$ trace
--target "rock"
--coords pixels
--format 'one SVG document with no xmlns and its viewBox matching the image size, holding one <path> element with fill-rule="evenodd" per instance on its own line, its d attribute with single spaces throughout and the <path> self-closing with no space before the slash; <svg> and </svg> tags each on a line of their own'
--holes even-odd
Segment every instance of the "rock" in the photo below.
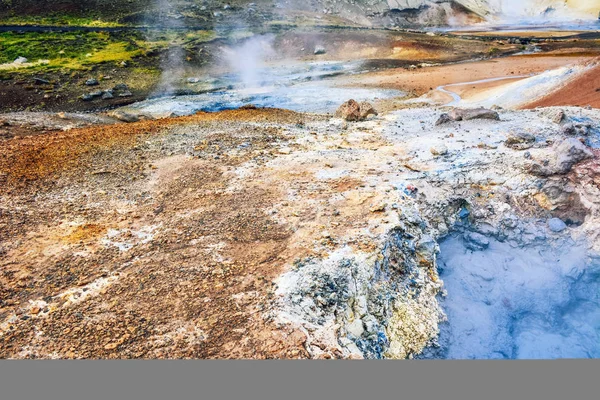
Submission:
<svg viewBox="0 0 600 400">
<path fill-rule="evenodd" d="M 370 103 L 365 101 L 359 104 L 359 103 L 352 99 L 345 103 L 337 110 L 335 115 L 337 118 L 341 118 L 347 121 L 361 121 L 366 120 L 369 116 L 374 115 L 378 115 L 378 113 L 375 109 Z"/>
<path fill-rule="evenodd" d="M 326 49 L 322 46 L 318 45 L 319 46 L 316 46 L 314 51 L 314 55 L 323 55 L 327 53 Z"/>
<path fill-rule="evenodd" d="M 535 136 L 529 133 L 520 132 L 515 134 L 511 134 L 504 143 L 506 147 L 508 147 L 514 150 L 525 150 L 530 149 L 534 145 L 536 140 Z"/>
<path fill-rule="evenodd" d="M 19 57 L 12 63 L 17 64 L 24 64 L 28 62 L 28 59 L 24 57 Z"/>
<path fill-rule="evenodd" d="M 566 115 L 564 111 L 565 110 L 560 109 L 556 110 L 557 109 L 550 109 L 552 110 L 547 110 L 542 114 L 556 124 L 559 124 L 566 120 Z"/>
<path fill-rule="evenodd" d="M 567 225 L 561 219 L 557 218 L 553 218 L 548 221 L 548 224 L 549 228 L 552 232 L 559 233 L 567 229 Z"/>
<path fill-rule="evenodd" d="M 34 77 L 34 82 L 37 84 L 50 85 L 51 83 L 50 81 L 40 78 Z"/>
<path fill-rule="evenodd" d="M 82 100 L 87 102 L 88 101 L 92 101 L 94 98 L 95 97 L 90 94 L 84 94 L 80 97 L 81 99 Z"/>
<path fill-rule="evenodd" d="M 542 162 L 535 162 L 527 167 L 529 173 L 536 176 L 545 177 L 556 175 L 568 174 L 575 165 L 585 160 L 593 157 L 593 153 L 580 141 L 574 138 L 570 138 L 563 141 L 555 146 L 553 159 Z"/>
<path fill-rule="evenodd" d="M 363 335 L 365 331 L 363 323 L 361 319 L 357 319 L 348 325 L 347 326 L 347 332 L 357 338 L 359 338 Z"/>
<path fill-rule="evenodd" d="M 383 212 L 386 210 L 387 206 L 387 204 L 385 203 L 379 203 L 381 204 L 377 204 L 370 208 L 370 212 L 375 213 Z"/>
<path fill-rule="evenodd" d="M 488 109 L 481 107 L 482 108 L 468 109 L 455 108 L 447 115 L 454 121 L 466 121 L 470 120 L 479 119 L 500 120 L 498 112 Z"/>
<path fill-rule="evenodd" d="M 361 120 L 361 113 L 360 104 L 352 99 L 341 105 L 339 109 L 337 110 L 335 115 L 337 118 L 341 118 L 347 121 L 357 121 Z"/>
<path fill-rule="evenodd" d="M 573 166 L 585 160 L 593 157 L 593 153 L 580 141 L 574 138 L 571 138 L 559 143 L 556 148 L 556 162 L 558 169 L 558 173 L 565 174 L 571 170 Z"/>
<path fill-rule="evenodd" d="M 431 154 L 437 157 L 439 156 L 443 156 L 448 154 L 448 150 L 447 146 L 443 144 L 433 146 L 430 150 Z"/>
<path fill-rule="evenodd" d="M 114 98 L 113 91 L 111 90 L 106 90 L 102 96 L 102 99 L 105 100 L 113 99 Z"/>
<path fill-rule="evenodd" d="M 361 120 L 363 120 L 367 119 L 367 118 L 372 115 L 377 117 L 378 113 L 371 103 L 364 101 L 360 104 L 360 116 Z"/>
<path fill-rule="evenodd" d="M 435 125 L 438 126 L 440 125 L 449 123 L 453 121 L 449 114 L 445 113 L 443 114 L 442 114 L 436 122 Z"/>
<path fill-rule="evenodd" d="M 86 87 L 87 86 L 95 86 L 99 85 L 99 83 L 97 79 L 93 78 L 89 79 L 85 82 Z"/>
<path fill-rule="evenodd" d="M 489 247 L 490 243 L 489 239 L 485 236 L 481 234 L 475 232 L 471 232 L 464 236 L 465 246 L 469 249 L 473 251 L 481 251 L 486 249 Z"/>
<path fill-rule="evenodd" d="M 563 134 L 569 136 L 588 136 L 590 132 L 591 128 L 591 126 L 586 124 L 580 124 L 568 123 L 563 126 L 562 131 Z"/>
<path fill-rule="evenodd" d="M 114 111 L 109 115 L 123 122 L 130 123 L 137 122 L 140 120 L 138 116 L 122 111 Z"/>
<path fill-rule="evenodd" d="M 119 97 L 129 97 L 133 96 L 132 92 L 128 91 L 125 91 L 121 93 L 120 92 Z"/>
<path fill-rule="evenodd" d="M 113 88 L 114 91 L 125 91 L 129 90 L 129 86 L 123 83 L 120 83 L 116 85 Z"/>
</svg>

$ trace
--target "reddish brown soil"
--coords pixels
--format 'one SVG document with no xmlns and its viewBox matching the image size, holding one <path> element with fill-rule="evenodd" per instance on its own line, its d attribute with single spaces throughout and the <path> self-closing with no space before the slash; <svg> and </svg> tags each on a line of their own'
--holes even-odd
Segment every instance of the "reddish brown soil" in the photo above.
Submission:
<svg viewBox="0 0 600 400">
<path fill-rule="evenodd" d="M 600 64 L 582 75 L 569 82 L 565 86 L 550 94 L 524 107 L 528 109 L 539 107 L 560 106 L 590 106 L 596 108 L 600 108 Z"/>
<path fill-rule="evenodd" d="M 565 55 L 533 55 L 517 56 L 474 62 L 422 68 L 412 70 L 396 69 L 348 78 L 347 80 L 352 86 L 382 87 L 398 89 L 420 96 L 440 86 L 465 82 L 469 82 L 486 79 L 540 73 L 550 69 L 558 68 L 567 65 L 582 63 L 593 59 L 595 57 L 587 53 L 577 53 Z"/>
<path fill-rule="evenodd" d="M 275 325 L 268 317 L 273 297 L 273 281 L 286 265 L 281 257 L 290 257 L 288 246 L 292 228 L 274 219 L 267 210 L 280 195 L 279 188 L 249 184 L 230 192 L 227 171 L 249 159 L 268 160 L 278 143 L 285 140 L 280 131 L 269 124 L 295 125 L 307 118 L 293 112 L 276 110 L 241 110 L 171 119 L 73 130 L 1 141 L 0 189 L 0 358 L 307 358 L 303 333 Z M 179 131 L 202 131 L 193 143 L 185 142 L 186 149 L 198 152 L 198 156 L 164 154 L 161 146 L 139 149 L 152 140 L 170 144 L 180 139 Z M 112 229 L 125 233 L 118 239 L 137 242 L 127 252 L 102 243 Z M 151 226 L 160 227 L 150 242 L 140 242 L 133 233 Z M 112 283 L 97 290 L 85 285 L 110 277 Z M 70 305 L 66 292 L 79 291 Z M 42 300 L 48 305 L 33 305 Z M 82 300 L 91 291 L 91 298 Z"/>
</svg>

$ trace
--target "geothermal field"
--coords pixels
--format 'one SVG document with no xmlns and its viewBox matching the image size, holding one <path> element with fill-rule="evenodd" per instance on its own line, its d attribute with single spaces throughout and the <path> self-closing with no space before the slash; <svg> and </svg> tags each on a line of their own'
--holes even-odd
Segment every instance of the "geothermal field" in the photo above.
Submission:
<svg viewBox="0 0 600 400">
<path fill-rule="evenodd" d="M 198 358 L 423 359 L 533 359 L 600 358 L 600 0 L 406 0 L 318 0 L 40 1 L 0 2 L 0 359 Z"/>
</svg>

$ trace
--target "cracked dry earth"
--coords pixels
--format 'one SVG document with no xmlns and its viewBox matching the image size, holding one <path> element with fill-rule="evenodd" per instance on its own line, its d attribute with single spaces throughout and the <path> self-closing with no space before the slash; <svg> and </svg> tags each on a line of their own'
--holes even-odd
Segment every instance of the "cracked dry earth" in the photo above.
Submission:
<svg viewBox="0 0 600 400">
<path fill-rule="evenodd" d="M 600 249 L 597 233 L 599 195 L 598 152 L 569 136 L 542 111 L 500 111 L 500 121 L 475 120 L 434 125 L 443 109 L 413 108 L 389 113 L 365 122 L 350 124 L 329 117 L 265 109 L 247 109 L 163 120 L 69 130 L 4 140 L 0 157 L 0 358 L 411 358 L 434 350 L 445 316 L 439 300 L 445 295 L 437 268 L 438 240 L 454 232 L 480 232 L 519 245 L 541 241 L 549 243 L 585 242 L 592 258 Z M 537 138 L 527 152 L 503 146 L 509 135 L 526 130 Z M 599 123 L 600 112 L 569 107 L 567 115 Z M 547 229 L 547 220 L 556 215 L 571 224 L 566 232 L 555 233 Z M 566 167 L 553 170 L 552 165 L 566 160 Z"/>
</svg>

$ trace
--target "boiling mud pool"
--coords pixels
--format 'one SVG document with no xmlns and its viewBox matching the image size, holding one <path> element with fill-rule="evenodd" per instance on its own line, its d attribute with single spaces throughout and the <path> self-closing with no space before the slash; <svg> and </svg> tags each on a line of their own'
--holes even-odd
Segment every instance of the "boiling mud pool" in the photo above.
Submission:
<svg viewBox="0 0 600 400">
<path fill-rule="evenodd" d="M 466 249 L 463 236 L 453 236 L 442 242 L 439 262 L 440 270 L 448 295 L 442 302 L 448 317 L 448 322 L 443 326 L 440 341 L 442 348 L 437 357 L 453 359 L 547 359 L 570 358 L 600 358 L 600 260 L 587 257 L 585 248 L 567 241 L 557 249 L 549 246 L 516 247 L 490 239 L 490 247 L 479 252 Z"/>
</svg>

